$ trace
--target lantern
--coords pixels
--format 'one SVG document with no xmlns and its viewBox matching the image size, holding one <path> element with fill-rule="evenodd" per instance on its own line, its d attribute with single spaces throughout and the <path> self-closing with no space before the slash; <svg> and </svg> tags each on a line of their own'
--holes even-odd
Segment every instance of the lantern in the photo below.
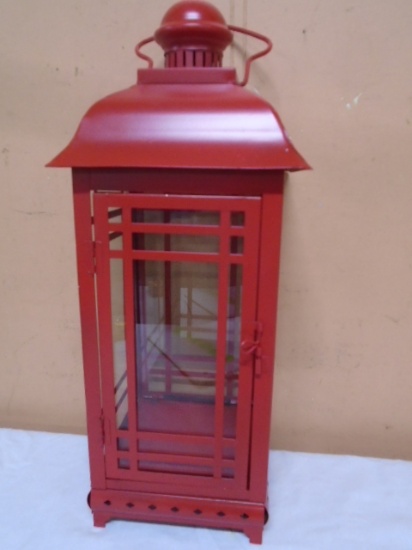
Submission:
<svg viewBox="0 0 412 550">
<path fill-rule="evenodd" d="M 243 531 L 253 543 L 260 543 L 266 515 L 267 480 L 283 186 L 285 170 L 301 170 L 309 167 L 289 141 L 275 112 L 268 103 L 245 89 L 251 61 L 271 49 L 268 38 L 226 24 L 220 12 L 207 2 L 183 1 L 171 7 L 154 37 L 140 43 L 136 53 L 149 61 L 149 68 L 138 71 L 138 84 L 98 101 L 85 115 L 73 140 L 48 166 L 72 168 L 91 485 L 89 501 L 96 526 L 103 526 L 111 519 L 137 520 Z M 240 84 L 233 69 L 222 68 L 222 53 L 232 40 L 232 30 L 246 33 L 266 42 L 266 49 L 248 60 L 245 79 Z M 165 69 L 155 69 L 140 48 L 153 39 L 165 49 Z"/>
</svg>

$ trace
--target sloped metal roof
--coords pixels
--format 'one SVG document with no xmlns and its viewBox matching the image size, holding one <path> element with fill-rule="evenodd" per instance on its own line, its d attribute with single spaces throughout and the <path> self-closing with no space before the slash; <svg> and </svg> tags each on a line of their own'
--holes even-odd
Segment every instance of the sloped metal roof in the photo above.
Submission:
<svg viewBox="0 0 412 550">
<path fill-rule="evenodd" d="M 310 168 L 306 162 L 295 149 L 286 134 L 279 118 L 271 106 L 255 94 L 236 84 L 234 71 L 226 69 L 153 69 L 140 71 L 138 84 L 102 99 L 90 108 L 83 118 L 75 135 L 67 147 L 47 165 L 54 167 L 77 167 L 102 168 L 107 167 L 255 169 L 300 170 Z"/>
</svg>

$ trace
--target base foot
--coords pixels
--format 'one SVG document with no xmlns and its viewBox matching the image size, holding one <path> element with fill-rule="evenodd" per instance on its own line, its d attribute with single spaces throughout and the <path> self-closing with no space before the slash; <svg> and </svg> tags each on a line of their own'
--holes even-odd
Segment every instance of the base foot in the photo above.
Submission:
<svg viewBox="0 0 412 550">
<path fill-rule="evenodd" d="M 97 512 L 94 512 L 93 515 L 93 523 L 95 527 L 104 528 L 109 520 L 111 519 L 107 517 L 107 516 Z"/>
<path fill-rule="evenodd" d="M 260 545 L 262 544 L 263 532 L 263 527 L 252 527 L 244 530 L 244 534 L 249 538 L 250 543 Z"/>
</svg>

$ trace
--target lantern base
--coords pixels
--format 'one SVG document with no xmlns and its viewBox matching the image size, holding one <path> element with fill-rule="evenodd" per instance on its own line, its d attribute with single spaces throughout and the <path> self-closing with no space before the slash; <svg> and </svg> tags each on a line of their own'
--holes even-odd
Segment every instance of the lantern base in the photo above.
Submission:
<svg viewBox="0 0 412 550">
<path fill-rule="evenodd" d="M 92 490 L 89 503 L 93 513 L 95 527 L 104 527 L 110 520 L 126 520 L 147 522 L 220 529 L 243 532 L 249 539 L 251 543 L 261 544 L 263 528 L 267 520 L 267 512 L 264 505 L 249 502 L 216 500 L 166 495 L 107 490 Z"/>
</svg>

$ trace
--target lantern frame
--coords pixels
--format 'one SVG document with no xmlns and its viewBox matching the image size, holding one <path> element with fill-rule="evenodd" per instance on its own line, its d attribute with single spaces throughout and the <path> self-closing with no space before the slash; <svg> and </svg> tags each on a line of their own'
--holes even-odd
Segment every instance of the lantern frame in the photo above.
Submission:
<svg viewBox="0 0 412 550">
<path fill-rule="evenodd" d="M 274 363 L 284 172 L 310 168 L 288 139 L 279 117 L 269 104 L 237 83 L 235 70 L 210 65 L 221 58 L 205 53 L 230 39 L 230 30 L 207 2 L 180 2 L 165 15 L 158 37 L 167 42 L 167 69 L 139 69 L 137 85 L 98 101 L 85 115 L 71 143 L 50 163 L 50 167 L 72 167 L 73 193 L 91 485 L 89 500 L 96 526 L 104 526 L 111 518 L 230 529 L 244 532 L 253 543 L 260 543 L 267 514 L 267 479 Z M 170 265 L 178 264 L 214 266 L 216 293 L 203 292 L 212 282 L 194 290 L 216 304 L 213 319 L 198 314 L 197 335 L 207 326 L 216 331 L 213 373 L 204 366 L 195 372 L 182 351 L 179 364 L 161 371 L 161 353 L 172 363 L 174 333 L 188 334 L 189 314 L 182 313 L 182 297 L 190 292 L 187 273 L 176 284 Z M 156 359 L 147 370 L 147 345 L 138 335 L 145 328 L 144 296 L 149 297 L 145 275 L 138 265 L 164 265 L 161 332 Z M 120 294 L 124 310 L 122 343 L 125 353 L 123 382 L 116 378 L 115 338 L 113 324 L 114 275 L 109 271 L 113 260 L 122 265 Z M 206 237 L 219 242 L 216 250 L 201 252 L 191 249 L 175 250 L 169 246 L 175 236 L 183 236 L 187 242 Z M 231 322 L 238 322 L 233 356 L 228 360 L 229 294 L 236 291 L 241 306 Z M 169 214 L 189 212 L 217 213 L 217 222 L 208 225 L 200 222 L 177 225 Z M 173 20 L 179 12 L 196 7 L 200 15 L 197 23 Z M 147 235 L 163 236 L 163 249 L 145 247 Z M 213 396 L 193 393 L 194 379 L 213 389 Z M 229 276 L 233 266 L 241 266 L 241 284 Z M 145 213 L 163 212 L 161 222 L 143 218 Z M 127 415 L 119 422 L 119 411 L 127 395 Z M 235 394 L 228 375 L 228 362 L 235 369 L 231 375 L 237 385 Z M 151 388 L 143 381 L 155 373 L 158 382 Z M 118 400 L 117 393 L 125 380 L 128 388 Z M 174 49 L 170 44 L 175 35 L 183 42 Z M 204 40 L 191 45 L 185 34 Z M 189 429 L 188 419 L 197 420 L 195 431 Z M 172 378 L 178 379 L 179 392 L 172 389 Z M 178 308 L 172 313 L 172 293 Z M 159 376 L 167 380 L 159 391 Z M 110 244 L 115 240 L 122 245 L 117 249 Z M 243 221 L 236 226 L 234 213 Z M 183 388 L 190 378 L 190 392 Z"/>
</svg>

